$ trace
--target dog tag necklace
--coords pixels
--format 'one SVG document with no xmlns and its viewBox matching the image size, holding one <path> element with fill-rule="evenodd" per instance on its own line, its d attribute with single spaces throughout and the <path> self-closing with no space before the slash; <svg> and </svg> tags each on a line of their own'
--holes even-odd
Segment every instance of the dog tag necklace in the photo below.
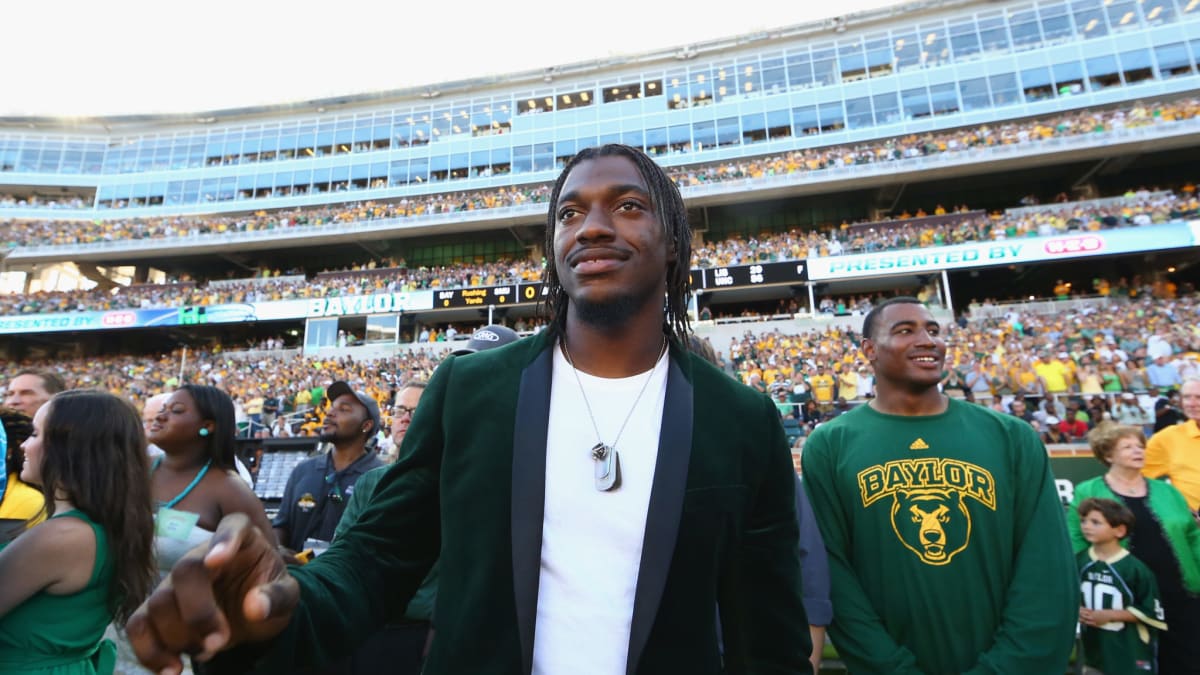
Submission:
<svg viewBox="0 0 1200 675">
<path fill-rule="evenodd" d="M 658 364 L 667 348 L 667 342 L 665 338 L 662 347 L 646 379 L 634 400 L 629 412 L 622 423 L 611 445 L 605 444 L 601 436 L 593 411 L 566 344 L 565 340 L 560 341 L 565 360 L 570 364 L 598 441 L 590 450 L 590 455 L 594 463 L 594 476 L 595 486 L 598 491 L 610 491 L 619 487 L 621 482 L 619 456 L 616 447 L 625 428 L 637 407 L 640 400 L 653 376 Z"/>
</svg>

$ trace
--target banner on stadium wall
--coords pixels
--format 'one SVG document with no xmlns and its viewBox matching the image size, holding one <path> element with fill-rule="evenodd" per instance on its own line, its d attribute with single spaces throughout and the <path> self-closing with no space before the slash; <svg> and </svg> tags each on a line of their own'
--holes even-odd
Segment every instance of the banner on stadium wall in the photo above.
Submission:
<svg viewBox="0 0 1200 675">
<path fill-rule="evenodd" d="M 1200 244 L 1196 222 L 1176 222 L 1156 225 L 1061 235 L 964 244 L 939 247 L 813 258 L 808 260 L 808 276 L 814 280 L 830 280 L 901 274 L 938 272 L 942 270 L 963 269 L 1059 260 L 1101 255 L 1113 255 L 1193 246 Z"/>
<path fill-rule="evenodd" d="M 279 320 L 296 320 L 305 318 L 421 311 L 433 309 L 433 291 L 416 291 L 358 296 L 331 296 L 323 298 L 163 308 L 40 314 L 28 316 L 0 316 L 0 334 L 40 333 L 215 324 L 240 323 Z"/>
<path fill-rule="evenodd" d="M 57 313 L 47 313 L 24 316 L 0 316 L 0 334 L 9 334 L 98 330 L 106 330 L 147 326 L 165 326 L 176 325 L 180 308 L 156 308 L 154 309 L 138 309 Z"/>
</svg>

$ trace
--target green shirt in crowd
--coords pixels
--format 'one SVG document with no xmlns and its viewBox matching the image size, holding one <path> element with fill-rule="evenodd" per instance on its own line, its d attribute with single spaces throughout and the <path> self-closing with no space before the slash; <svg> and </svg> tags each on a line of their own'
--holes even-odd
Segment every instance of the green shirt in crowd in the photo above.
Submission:
<svg viewBox="0 0 1200 675">
<path fill-rule="evenodd" d="M 951 398 L 944 413 L 926 416 L 890 416 L 863 405 L 816 428 L 805 445 L 802 474 L 828 551 L 834 616 L 830 634 L 849 670 L 856 675 L 1064 673 L 1073 646 L 1079 605 L 1077 567 L 1068 543 L 1061 502 L 1055 490 L 1048 455 L 1036 432 L 1025 421 Z"/>
</svg>

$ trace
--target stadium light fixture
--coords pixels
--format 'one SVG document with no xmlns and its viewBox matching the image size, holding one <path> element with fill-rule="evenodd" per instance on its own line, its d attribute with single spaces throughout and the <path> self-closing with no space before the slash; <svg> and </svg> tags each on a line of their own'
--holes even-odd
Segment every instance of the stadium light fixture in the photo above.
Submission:
<svg viewBox="0 0 1200 675">
<path fill-rule="evenodd" d="M 425 89 L 425 91 L 421 93 L 421 97 L 429 99 L 435 98 L 441 95 L 440 91 L 430 87 Z"/>
</svg>

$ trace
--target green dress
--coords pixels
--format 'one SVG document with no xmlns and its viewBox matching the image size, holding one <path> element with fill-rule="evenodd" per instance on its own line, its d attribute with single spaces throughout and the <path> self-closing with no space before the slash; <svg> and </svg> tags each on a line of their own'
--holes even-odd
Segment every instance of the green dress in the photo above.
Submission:
<svg viewBox="0 0 1200 675">
<path fill-rule="evenodd" d="M 45 675 L 108 675 L 113 672 L 115 653 L 112 643 L 101 638 L 112 617 L 107 602 L 113 571 L 106 534 L 103 529 L 77 509 L 53 517 L 76 517 L 92 526 L 96 539 L 96 560 L 92 576 L 87 586 L 77 593 L 62 596 L 39 592 L 0 619 L 0 673 L 15 673 Z"/>
</svg>

